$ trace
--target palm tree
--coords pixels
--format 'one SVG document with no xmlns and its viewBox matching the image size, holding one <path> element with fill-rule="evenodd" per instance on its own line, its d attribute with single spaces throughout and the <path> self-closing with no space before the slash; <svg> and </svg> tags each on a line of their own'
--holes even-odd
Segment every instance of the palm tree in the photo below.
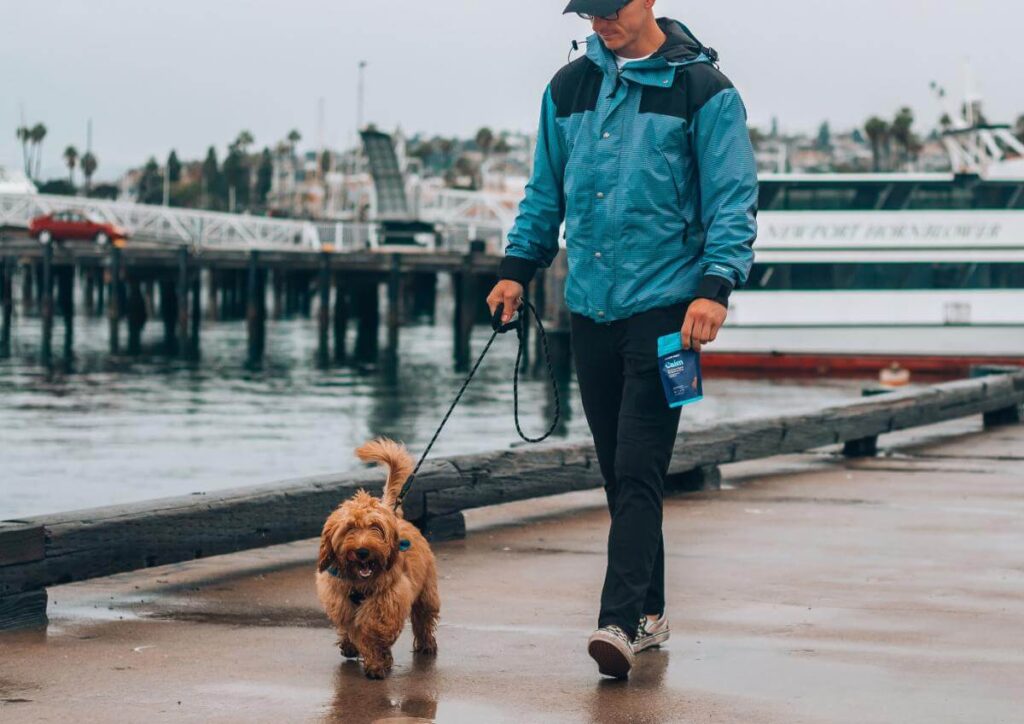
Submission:
<svg viewBox="0 0 1024 724">
<path fill-rule="evenodd" d="M 302 137 L 300 133 L 297 129 L 293 129 L 288 133 L 287 138 L 289 145 L 290 153 L 294 156 L 297 143 L 301 140 Z"/>
<path fill-rule="evenodd" d="M 881 169 L 881 165 L 882 148 L 887 145 L 890 131 L 889 124 L 881 118 L 876 116 L 869 119 L 865 125 L 865 131 L 872 147 L 874 172 L 879 172 Z"/>
<path fill-rule="evenodd" d="M 22 146 L 23 156 L 23 169 L 26 177 L 31 177 L 30 157 L 28 145 L 31 140 L 31 129 L 26 126 L 18 126 L 16 133 L 16 137 Z"/>
<path fill-rule="evenodd" d="M 87 150 L 80 160 L 79 164 L 85 179 L 85 189 L 87 195 L 91 187 L 91 180 L 98 166 L 98 160 L 91 150 Z"/>
<path fill-rule="evenodd" d="M 37 123 L 30 131 L 31 136 L 31 140 L 35 147 L 35 171 L 34 178 L 38 179 L 41 173 L 41 151 L 42 143 L 47 134 L 47 129 L 45 125 L 41 123 Z"/>
<path fill-rule="evenodd" d="M 488 156 L 493 145 L 494 141 L 494 135 L 490 128 L 484 127 L 478 130 L 475 139 L 477 145 L 483 153 L 485 157 Z"/>
<path fill-rule="evenodd" d="M 244 130 L 239 133 L 239 134 L 234 143 L 235 146 L 244 154 L 246 154 L 248 147 L 254 143 L 254 138 L 250 131 Z"/>
<path fill-rule="evenodd" d="M 69 170 L 69 183 L 73 188 L 74 184 L 74 172 L 78 159 L 78 150 L 72 145 L 66 148 L 63 155 L 66 164 Z"/>
<path fill-rule="evenodd" d="M 908 107 L 902 107 L 894 119 L 890 129 L 890 134 L 894 141 L 902 147 L 903 151 L 902 155 L 904 164 L 909 161 L 913 151 L 917 147 L 918 143 L 915 135 L 912 130 L 914 119 L 913 111 Z"/>
</svg>

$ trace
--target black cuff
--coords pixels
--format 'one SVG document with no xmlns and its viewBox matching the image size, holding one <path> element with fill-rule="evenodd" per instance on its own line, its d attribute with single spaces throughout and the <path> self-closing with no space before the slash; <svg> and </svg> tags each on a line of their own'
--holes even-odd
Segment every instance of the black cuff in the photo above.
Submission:
<svg viewBox="0 0 1024 724">
<path fill-rule="evenodd" d="M 727 278 L 720 276 L 707 274 L 702 278 L 695 295 L 696 298 L 708 298 L 728 307 L 728 298 L 733 289 L 733 283 Z"/>
<path fill-rule="evenodd" d="M 499 279 L 509 279 L 518 282 L 525 288 L 533 278 L 538 268 L 538 264 L 522 257 L 507 255 L 501 261 L 498 268 L 498 275 Z"/>
</svg>

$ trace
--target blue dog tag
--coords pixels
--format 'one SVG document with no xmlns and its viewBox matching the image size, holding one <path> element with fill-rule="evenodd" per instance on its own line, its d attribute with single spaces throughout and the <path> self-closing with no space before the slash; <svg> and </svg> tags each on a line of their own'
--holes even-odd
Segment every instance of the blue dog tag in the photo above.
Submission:
<svg viewBox="0 0 1024 724">
<path fill-rule="evenodd" d="M 670 408 L 678 407 L 701 400 L 703 396 L 699 353 L 692 349 L 683 350 L 680 331 L 658 337 L 658 347 L 659 367 L 665 395 Z"/>
</svg>

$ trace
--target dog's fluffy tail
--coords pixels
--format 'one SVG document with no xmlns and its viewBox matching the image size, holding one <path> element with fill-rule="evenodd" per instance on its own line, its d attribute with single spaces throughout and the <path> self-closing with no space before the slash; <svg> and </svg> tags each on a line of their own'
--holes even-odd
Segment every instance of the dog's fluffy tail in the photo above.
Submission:
<svg viewBox="0 0 1024 724">
<path fill-rule="evenodd" d="M 389 470 L 382 497 L 382 502 L 389 507 L 394 506 L 401 488 L 412 472 L 415 466 L 412 458 L 404 444 L 383 436 L 379 436 L 356 449 L 356 454 L 361 460 L 386 465 Z M 397 512 L 401 515 L 401 508 Z"/>
</svg>

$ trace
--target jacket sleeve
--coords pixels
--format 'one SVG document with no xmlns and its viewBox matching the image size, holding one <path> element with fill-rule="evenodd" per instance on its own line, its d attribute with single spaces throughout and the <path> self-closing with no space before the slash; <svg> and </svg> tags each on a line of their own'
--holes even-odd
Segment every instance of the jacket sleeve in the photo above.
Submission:
<svg viewBox="0 0 1024 724">
<path fill-rule="evenodd" d="M 700 262 L 703 275 L 696 296 L 715 299 L 725 305 L 732 290 L 746 284 L 754 259 L 753 244 L 757 235 L 758 182 L 755 157 L 746 122 L 746 111 L 738 92 L 731 86 L 712 96 L 696 113 L 693 120 L 693 145 L 698 164 L 705 240 L 704 252 Z"/>
<path fill-rule="evenodd" d="M 563 181 L 567 155 L 562 134 L 557 125 L 550 82 L 543 93 L 532 175 L 526 186 L 525 195 L 519 206 L 518 214 L 508 238 L 505 256 L 500 263 L 498 273 L 499 279 L 512 279 L 526 286 L 532 279 L 538 267 L 549 267 L 559 250 L 558 234 L 565 212 Z"/>
</svg>

